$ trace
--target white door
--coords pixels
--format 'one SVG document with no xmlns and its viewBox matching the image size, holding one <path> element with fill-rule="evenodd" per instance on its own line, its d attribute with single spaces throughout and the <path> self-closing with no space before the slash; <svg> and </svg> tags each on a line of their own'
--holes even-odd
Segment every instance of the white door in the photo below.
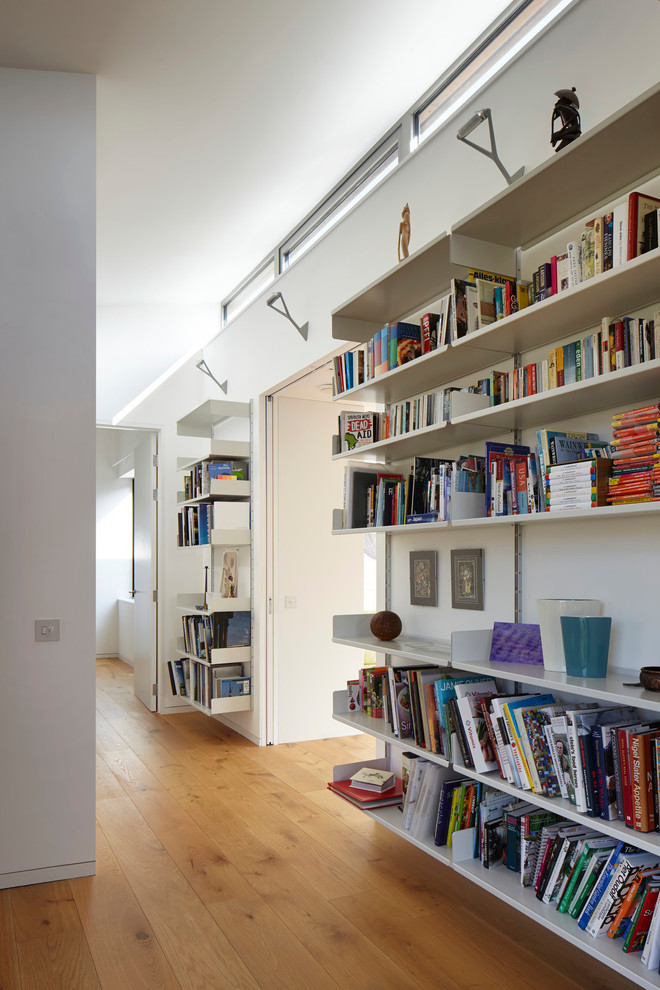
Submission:
<svg viewBox="0 0 660 990">
<path fill-rule="evenodd" d="M 148 434 L 134 452 L 135 481 L 134 486 L 134 675 L 134 693 L 150 711 L 155 711 L 157 703 L 156 687 L 157 681 L 157 558 L 157 501 L 153 495 L 157 490 L 157 434 Z"/>
<path fill-rule="evenodd" d="M 331 536 L 332 509 L 341 507 L 343 499 L 343 464 L 332 461 L 330 437 L 337 432 L 337 411 L 324 392 L 314 389 L 312 376 L 277 392 L 268 403 L 267 459 L 269 488 L 267 594 L 268 599 L 266 696 L 267 740 L 276 744 L 348 734 L 347 730 L 332 719 L 331 692 L 345 688 L 347 679 L 356 677 L 362 660 L 358 651 L 332 642 L 332 616 L 363 611 L 365 591 L 364 539 L 359 536 L 342 539 Z M 304 450 L 304 471 L 300 461 L 300 450 Z"/>
</svg>

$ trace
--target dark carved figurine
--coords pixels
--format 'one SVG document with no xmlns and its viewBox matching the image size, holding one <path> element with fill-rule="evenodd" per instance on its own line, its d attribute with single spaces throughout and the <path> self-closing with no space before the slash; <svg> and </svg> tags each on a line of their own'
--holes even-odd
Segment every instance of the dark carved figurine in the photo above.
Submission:
<svg viewBox="0 0 660 990">
<path fill-rule="evenodd" d="M 571 89 L 558 90 L 555 94 L 558 98 L 554 107 L 551 122 L 551 143 L 553 147 L 559 142 L 555 150 L 558 151 L 565 147 L 581 135 L 579 108 L 579 100 L 576 93 L 575 86 Z M 558 130 L 555 130 L 555 121 L 559 121 L 561 125 Z"/>
</svg>

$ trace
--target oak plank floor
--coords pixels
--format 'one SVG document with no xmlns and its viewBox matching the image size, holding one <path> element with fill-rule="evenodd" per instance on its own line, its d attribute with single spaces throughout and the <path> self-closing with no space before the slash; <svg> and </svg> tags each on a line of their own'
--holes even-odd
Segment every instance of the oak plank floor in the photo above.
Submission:
<svg viewBox="0 0 660 990">
<path fill-rule="evenodd" d="M 368 736 L 354 736 L 259 748 L 219 723 L 195 712 L 160 717 L 148 712 L 133 695 L 131 668 L 117 660 L 97 661 L 97 876 L 0 891 L 0 990 L 372 990 L 507 990 L 511 986 L 550 990 L 631 990 L 633 984 L 447 869 L 327 791 L 333 764 L 371 757 L 374 743 Z"/>
</svg>

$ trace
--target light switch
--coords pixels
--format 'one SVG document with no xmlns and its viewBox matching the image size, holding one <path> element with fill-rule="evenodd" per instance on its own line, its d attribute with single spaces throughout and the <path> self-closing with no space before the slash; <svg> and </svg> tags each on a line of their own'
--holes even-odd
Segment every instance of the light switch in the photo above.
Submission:
<svg viewBox="0 0 660 990">
<path fill-rule="evenodd" d="M 60 639 L 60 619 L 42 619 L 40 620 L 35 620 L 35 642 L 58 642 Z"/>
<path fill-rule="evenodd" d="M 297 601 L 296 596 L 286 595 L 285 598 L 285 608 L 295 609 L 297 605 Z"/>
</svg>

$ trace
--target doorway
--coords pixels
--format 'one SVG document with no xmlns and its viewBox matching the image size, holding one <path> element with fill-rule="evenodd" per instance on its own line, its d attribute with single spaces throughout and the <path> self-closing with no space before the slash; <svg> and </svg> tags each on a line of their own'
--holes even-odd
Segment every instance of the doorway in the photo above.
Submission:
<svg viewBox="0 0 660 990">
<path fill-rule="evenodd" d="M 158 435 L 155 431 L 98 427 L 97 432 L 97 541 L 96 564 L 97 608 L 97 657 L 118 656 L 134 668 L 134 693 L 149 711 L 157 711 L 158 659 L 158 465 L 157 461 Z"/>
<path fill-rule="evenodd" d="M 372 587 L 373 556 L 365 565 L 365 534 L 332 535 L 333 510 L 343 505 L 344 464 L 331 459 L 331 437 L 337 430 L 338 406 L 331 401 L 332 362 L 326 362 L 267 394 L 265 404 L 266 416 L 265 445 L 267 522 L 266 583 L 266 742 L 276 744 L 343 735 L 350 731 L 332 719 L 332 691 L 346 688 L 346 680 L 355 677 L 361 662 L 359 652 L 332 642 L 332 615 L 361 612 L 365 609 L 365 585 Z M 351 402 L 346 407 L 363 408 Z"/>
</svg>

